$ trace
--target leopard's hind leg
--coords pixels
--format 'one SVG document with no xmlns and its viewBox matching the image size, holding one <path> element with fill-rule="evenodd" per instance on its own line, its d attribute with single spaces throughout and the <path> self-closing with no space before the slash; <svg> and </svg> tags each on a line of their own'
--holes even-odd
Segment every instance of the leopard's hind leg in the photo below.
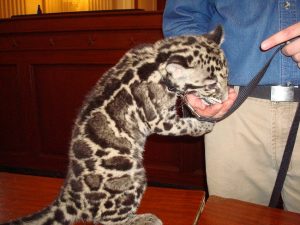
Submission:
<svg viewBox="0 0 300 225">
<path fill-rule="evenodd" d="M 156 216 L 153 214 L 148 213 L 146 214 L 141 214 L 135 215 L 129 219 L 126 223 L 126 225 L 163 225 L 162 221 Z"/>
<path fill-rule="evenodd" d="M 115 222 L 109 221 L 101 223 L 99 224 L 108 225 L 163 225 L 162 221 L 156 216 L 155 215 L 150 213 L 145 213 L 147 214 L 133 214 L 131 215 L 127 218 L 123 218 L 123 220 L 118 222 Z M 97 224 L 99 223 L 94 223 Z"/>
</svg>

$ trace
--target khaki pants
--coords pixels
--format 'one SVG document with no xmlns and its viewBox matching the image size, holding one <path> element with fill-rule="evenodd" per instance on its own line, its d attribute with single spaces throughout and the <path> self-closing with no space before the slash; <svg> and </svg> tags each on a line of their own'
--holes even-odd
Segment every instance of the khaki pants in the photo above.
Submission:
<svg viewBox="0 0 300 225">
<path fill-rule="evenodd" d="M 224 120 L 216 124 L 212 132 L 205 136 L 206 162 L 207 178 L 209 194 L 238 199 L 264 205 L 268 205 L 284 150 L 288 134 L 297 105 L 297 103 L 277 102 L 254 98 L 248 98 L 242 106 L 234 113 Z M 284 208 L 289 211 L 300 212 L 300 131 L 298 133 L 289 170 L 283 187 L 282 196 L 284 203 Z"/>
</svg>

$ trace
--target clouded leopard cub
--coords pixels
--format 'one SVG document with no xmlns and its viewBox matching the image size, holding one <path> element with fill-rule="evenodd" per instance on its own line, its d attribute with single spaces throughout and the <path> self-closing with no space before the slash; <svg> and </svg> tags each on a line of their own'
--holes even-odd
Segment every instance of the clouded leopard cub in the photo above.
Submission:
<svg viewBox="0 0 300 225">
<path fill-rule="evenodd" d="M 209 34 L 198 36 L 184 36 L 160 40 L 153 44 L 140 46 L 127 52 L 116 65 L 107 71 L 100 79 L 88 96 L 75 122 L 70 146 L 69 159 L 70 164 L 65 183 L 57 199 L 50 206 L 38 213 L 13 221 L 7 224 L 36 224 L 40 225 L 61 224 L 66 225 L 78 220 L 92 221 L 96 224 L 122 224 L 126 225 L 163 224 L 158 218 L 151 214 L 135 215 L 146 186 L 146 179 L 143 164 L 143 156 L 144 146 L 147 136 L 154 133 L 165 135 L 186 135 L 199 136 L 212 130 L 214 124 L 207 122 L 201 122 L 194 118 L 180 118 L 176 112 L 176 102 L 177 96 L 192 92 L 202 98 L 208 99 L 211 97 L 222 100 L 226 98 L 227 88 L 227 69 L 224 55 L 219 46 L 223 36 L 222 27 L 218 27 Z"/>
</svg>

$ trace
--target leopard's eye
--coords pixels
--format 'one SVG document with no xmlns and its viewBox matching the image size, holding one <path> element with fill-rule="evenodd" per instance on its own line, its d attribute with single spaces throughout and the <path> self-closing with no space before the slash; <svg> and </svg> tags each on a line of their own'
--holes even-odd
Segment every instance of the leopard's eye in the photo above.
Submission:
<svg viewBox="0 0 300 225">
<path fill-rule="evenodd" d="M 168 91 L 171 91 L 172 93 L 172 87 L 168 86 L 167 87 Z"/>
<path fill-rule="evenodd" d="M 213 84 L 208 84 L 207 87 L 208 89 L 212 89 L 216 88 L 217 84 L 218 83 L 211 83 Z"/>
</svg>

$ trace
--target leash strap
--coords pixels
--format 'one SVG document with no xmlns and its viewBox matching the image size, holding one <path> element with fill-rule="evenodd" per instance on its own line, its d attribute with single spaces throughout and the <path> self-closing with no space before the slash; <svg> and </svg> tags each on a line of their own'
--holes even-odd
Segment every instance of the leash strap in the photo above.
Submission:
<svg viewBox="0 0 300 225">
<path fill-rule="evenodd" d="M 297 109 L 290 129 L 289 134 L 285 148 L 282 159 L 277 176 L 273 190 L 270 200 L 269 205 L 269 207 L 275 208 L 278 204 L 285 179 L 289 166 L 297 134 L 300 120 L 300 104 L 298 103 Z"/>
</svg>

